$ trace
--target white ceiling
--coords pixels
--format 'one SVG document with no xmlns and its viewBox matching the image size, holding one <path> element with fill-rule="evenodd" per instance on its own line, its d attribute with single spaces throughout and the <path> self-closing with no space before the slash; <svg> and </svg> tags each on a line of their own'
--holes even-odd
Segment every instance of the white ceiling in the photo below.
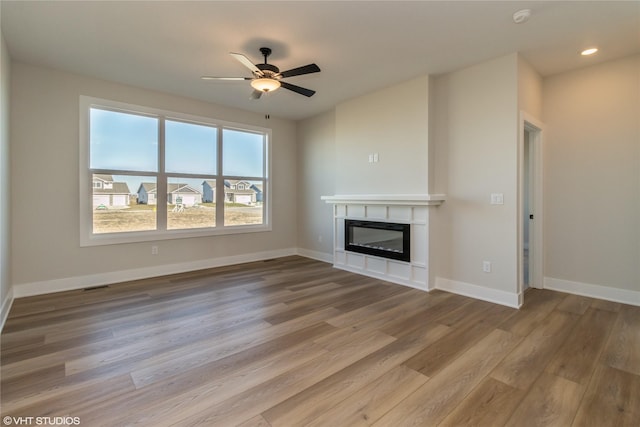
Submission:
<svg viewBox="0 0 640 427">
<path fill-rule="evenodd" d="M 54 68 L 285 118 L 300 119 L 328 110 L 340 102 L 421 75 L 443 73 L 518 51 L 544 76 L 640 52 L 640 1 L 299 1 L 295 2 L 203 1 L 102 1 L 1 1 L 2 32 L 13 60 Z M 231 52 L 243 53 L 256 62 L 262 62 L 259 49 L 262 45 L 274 49 L 269 61 L 284 70 L 315 62 L 323 69 L 321 73 L 288 78 L 288 82 L 315 90 L 317 94 L 310 99 L 282 89 L 257 100 L 249 100 L 250 82 L 213 82 L 200 80 L 201 75 L 250 76 L 249 71 L 227 54 Z M 518 25 L 512 22 L 513 12 L 529 7 L 533 14 L 528 22 Z M 581 57 L 577 52 L 592 44 L 601 48 L 594 57 Z"/>
</svg>

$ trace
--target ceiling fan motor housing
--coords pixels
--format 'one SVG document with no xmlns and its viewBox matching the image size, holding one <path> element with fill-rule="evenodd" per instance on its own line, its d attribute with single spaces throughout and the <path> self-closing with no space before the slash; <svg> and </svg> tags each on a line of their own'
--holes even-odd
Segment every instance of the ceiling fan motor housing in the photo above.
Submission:
<svg viewBox="0 0 640 427">
<path fill-rule="evenodd" d="M 278 74 L 280 69 L 276 66 L 271 64 L 264 63 L 262 64 L 255 64 L 257 68 L 264 72 L 265 71 L 269 72 L 264 74 Z"/>
</svg>

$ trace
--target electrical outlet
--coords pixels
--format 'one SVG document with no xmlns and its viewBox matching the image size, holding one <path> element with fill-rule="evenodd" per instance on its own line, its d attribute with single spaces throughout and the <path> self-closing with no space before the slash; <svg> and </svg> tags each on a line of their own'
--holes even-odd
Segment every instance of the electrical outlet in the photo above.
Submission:
<svg viewBox="0 0 640 427">
<path fill-rule="evenodd" d="M 482 264 L 483 272 L 488 273 L 492 272 L 491 271 L 491 262 L 489 261 L 483 261 L 483 266 Z"/>
<path fill-rule="evenodd" d="M 152 246 L 151 247 L 151 254 L 154 255 L 158 255 L 158 246 L 154 246 L 156 245 Z"/>
<path fill-rule="evenodd" d="M 320 243 L 324 242 L 323 241 L 322 235 L 318 235 L 318 242 Z"/>
</svg>

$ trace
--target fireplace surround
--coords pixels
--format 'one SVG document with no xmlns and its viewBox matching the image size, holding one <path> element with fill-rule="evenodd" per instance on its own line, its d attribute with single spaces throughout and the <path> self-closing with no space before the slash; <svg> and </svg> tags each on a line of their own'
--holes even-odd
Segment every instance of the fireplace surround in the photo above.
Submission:
<svg viewBox="0 0 640 427">
<path fill-rule="evenodd" d="M 333 206 L 333 221 L 334 237 L 333 266 L 337 268 L 424 290 L 434 289 L 429 277 L 429 234 L 430 210 L 444 202 L 446 196 L 439 194 L 399 195 L 343 195 L 323 196 L 322 199 Z M 402 260 L 386 256 L 362 248 L 362 243 L 356 250 L 347 243 L 348 221 L 390 223 L 406 227 L 408 238 L 408 247 L 405 251 L 405 241 L 403 240 L 403 251 L 409 254 L 408 259 Z M 382 246 L 373 244 L 387 239 L 366 238 L 370 241 L 360 242 L 370 246 Z"/>
</svg>

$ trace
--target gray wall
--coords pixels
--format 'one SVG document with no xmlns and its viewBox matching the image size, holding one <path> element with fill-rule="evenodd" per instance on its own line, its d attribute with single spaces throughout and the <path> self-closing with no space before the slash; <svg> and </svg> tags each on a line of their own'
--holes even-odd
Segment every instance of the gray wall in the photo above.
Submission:
<svg viewBox="0 0 640 427">
<path fill-rule="evenodd" d="M 133 269 L 161 267 L 170 264 L 177 264 L 282 249 L 296 249 L 297 190 L 295 122 L 276 119 L 266 120 L 260 115 L 188 99 L 14 62 L 12 72 L 11 158 L 12 162 L 12 229 L 15 237 L 12 242 L 12 283 L 16 285 Z M 84 95 L 190 114 L 272 128 L 273 231 L 269 232 L 158 241 L 159 255 L 151 256 L 150 243 L 140 243 L 80 248 L 79 243 L 79 124 L 79 95 Z"/>
<path fill-rule="evenodd" d="M 436 78 L 422 77 L 341 104 L 336 107 L 335 126 L 336 179 L 333 192 L 323 178 L 332 171 L 316 166 L 317 174 L 304 170 L 309 177 L 301 181 L 300 193 L 319 194 L 318 183 L 323 182 L 323 194 L 404 194 L 446 193 L 448 199 L 443 205 L 430 210 L 430 273 L 432 280 L 436 277 L 511 293 L 517 293 L 517 183 L 519 90 L 528 90 L 520 103 L 537 111 L 536 83 L 526 81 L 519 87 L 519 56 L 512 54 Z M 330 139 L 334 124 L 329 114 L 302 122 L 305 132 L 299 132 L 299 163 L 312 163 L 319 152 L 333 148 Z M 299 228 L 317 229 L 330 226 L 330 210 L 325 217 L 299 217 Z M 493 206 L 489 204 L 491 192 L 504 193 L 505 205 Z M 299 240 L 299 246 L 322 250 L 310 237 Z M 379 152 L 380 164 L 368 164 L 367 153 Z M 488 274 L 482 272 L 482 260 L 493 262 L 493 272 Z"/>
<path fill-rule="evenodd" d="M 428 139 L 429 77 L 424 76 L 342 103 L 336 107 L 336 167 L 335 194 L 426 194 L 428 190 Z M 378 163 L 369 163 L 368 155 L 372 153 L 378 153 L 379 159 Z"/>
<path fill-rule="evenodd" d="M 331 111 L 298 123 L 298 178 L 299 188 L 298 245 L 303 253 L 320 258 L 331 259 L 333 248 L 333 231 L 331 206 L 320 200 L 321 196 L 340 194 L 344 195 L 363 194 L 428 194 L 429 182 L 428 166 L 430 162 L 428 140 L 429 114 L 429 76 L 424 76 L 344 102 Z M 379 162 L 369 163 L 369 154 L 378 153 Z"/>
<path fill-rule="evenodd" d="M 406 120 L 421 124 L 429 135 L 428 143 L 413 137 L 416 146 L 404 145 L 402 150 L 414 173 L 429 159 L 429 174 L 413 175 L 421 185 L 408 191 L 396 188 L 395 193 L 418 191 L 447 194 L 447 202 L 430 212 L 431 279 L 438 277 L 506 292 L 517 292 L 518 222 L 518 112 L 523 111 L 544 123 L 544 277 L 637 291 L 640 276 L 640 58 L 636 56 L 543 78 L 516 53 L 430 79 L 428 109 L 418 102 L 419 115 L 403 115 L 404 110 L 413 100 L 406 100 L 414 91 L 389 88 L 348 102 L 337 107 L 335 123 L 328 114 L 303 121 L 299 135 L 299 162 L 311 164 L 333 149 L 331 138 L 335 128 L 336 165 L 352 166 L 335 172 L 330 165 L 315 165 L 313 171 L 305 167 L 306 177 L 301 181 L 300 194 L 309 194 L 311 206 L 318 209 L 317 195 L 343 193 L 382 193 L 392 189 L 386 182 L 368 181 L 339 185 L 338 180 L 352 181 L 377 169 L 366 160 L 367 153 L 394 150 L 393 142 L 407 139 L 371 138 L 371 130 L 392 122 Z M 329 212 L 322 215 L 298 217 L 300 229 L 309 228 L 315 234 L 299 238 L 299 247 L 330 253 L 330 248 L 313 242 L 319 229 L 329 233 L 330 216 Z M 500 206 L 489 205 L 491 192 L 504 192 L 505 204 Z M 406 172 L 399 162 L 384 165 L 386 175 Z M 482 272 L 482 260 L 493 262 L 493 273 Z M 355 138 L 356 129 L 365 129 L 369 138 Z M 398 86 L 405 89 L 423 82 L 418 79 Z M 337 177 L 334 192 L 329 189 L 332 172 Z M 429 115 L 428 125 L 420 119 L 425 112 Z M 379 186 L 365 186 L 370 182 L 377 182 Z"/>
<path fill-rule="evenodd" d="M 299 194 L 298 219 L 298 247 L 307 251 L 311 251 L 310 255 L 318 257 L 318 251 L 321 258 L 331 259 L 333 248 L 333 219 L 332 206 L 321 200 L 321 196 L 334 194 L 336 169 L 335 124 L 335 111 L 332 110 L 321 115 L 299 122 L 297 127 L 298 153 L 297 161 Z"/>
<path fill-rule="evenodd" d="M 545 276 L 553 278 L 622 289 L 640 291 L 640 54 L 623 59 L 604 63 L 546 78 L 543 82 L 543 117 L 546 127 L 544 166 L 545 180 Z"/>
<path fill-rule="evenodd" d="M 522 57 L 518 56 L 518 108 L 539 120 L 542 120 L 542 78 L 529 63 L 525 61 Z"/>
<path fill-rule="evenodd" d="M 6 297 L 9 283 L 19 284 L 200 260 L 296 247 L 329 257 L 332 249 L 331 207 L 319 199 L 324 194 L 447 193 L 448 201 L 431 211 L 432 275 L 491 289 L 514 292 L 517 282 L 517 171 L 518 111 L 523 109 L 545 122 L 545 276 L 635 291 L 640 280 L 640 132 L 637 119 L 640 114 L 639 55 L 541 79 L 516 53 L 435 78 L 422 77 L 343 103 L 334 110 L 300 122 L 273 119 L 267 122 L 259 115 L 169 95 L 22 64 L 11 64 L 2 42 L 1 85 L 2 116 L 0 179 L 2 245 L 0 272 L 2 299 Z M 79 248 L 78 211 L 78 97 L 82 94 L 273 128 L 273 232 L 177 240 L 160 242 L 160 255 L 153 257 L 146 243 Z M 493 192 L 505 193 L 505 205 L 491 207 L 488 196 Z M 482 273 L 482 260 L 493 262 L 493 273 Z M 368 153 L 378 152 L 380 163 L 369 164 Z M 11 95 L 11 114 L 9 122 L 9 91 Z M 9 153 L 13 170 L 9 176 Z M 57 191 L 44 191 L 52 185 Z"/>
<path fill-rule="evenodd" d="M 0 30 L 0 237 L 0 304 L 4 303 L 11 287 L 10 268 L 10 245 L 11 241 L 10 212 L 10 94 L 10 79 L 11 63 L 6 45 Z"/>
<path fill-rule="evenodd" d="M 447 196 L 446 203 L 432 211 L 431 237 L 430 252 L 439 252 L 433 263 L 432 273 L 437 277 L 496 290 L 515 293 L 517 289 L 517 174 L 518 108 L 517 55 L 513 54 L 444 75 L 435 79 L 432 108 L 439 110 L 434 115 L 433 142 L 435 146 L 435 186 L 438 192 L 444 192 Z M 504 205 L 490 205 L 490 193 L 504 193 Z M 484 273 L 481 266 L 484 260 L 492 262 L 492 273 Z"/>
</svg>

